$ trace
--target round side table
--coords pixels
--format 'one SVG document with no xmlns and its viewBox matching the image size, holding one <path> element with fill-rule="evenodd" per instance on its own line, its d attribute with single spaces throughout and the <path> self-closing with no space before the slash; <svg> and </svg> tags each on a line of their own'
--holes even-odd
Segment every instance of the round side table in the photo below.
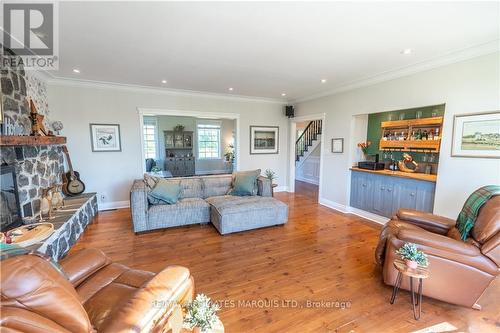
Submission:
<svg viewBox="0 0 500 333">
<path fill-rule="evenodd" d="M 422 298 L 423 280 L 429 276 L 429 272 L 427 267 L 423 267 L 419 266 L 415 269 L 409 268 L 404 261 L 400 259 L 396 259 L 393 264 L 396 269 L 398 273 L 391 297 L 390 304 L 394 304 L 396 297 L 402 281 L 403 275 L 409 277 L 411 294 L 413 312 L 415 320 L 419 320 L 421 315 Z M 418 279 L 419 284 L 418 287 L 418 297 L 415 296 L 414 285 L 413 279 Z"/>
</svg>

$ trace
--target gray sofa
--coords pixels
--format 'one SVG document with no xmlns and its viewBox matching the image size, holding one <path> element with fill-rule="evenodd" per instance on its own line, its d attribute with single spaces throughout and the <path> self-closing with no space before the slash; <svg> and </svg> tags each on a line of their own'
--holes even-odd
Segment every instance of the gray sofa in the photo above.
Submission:
<svg viewBox="0 0 500 333">
<path fill-rule="evenodd" d="M 271 183 L 267 178 L 259 176 L 257 180 L 257 196 L 237 196 L 227 195 L 232 186 L 232 175 L 225 175 L 203 176 L 175 178 L 168 178 L 167 181 L 179 183 L 181 188 L 180 198 L 176 204 L 150 205 L 147 194 L 151 185 L 151 178 L 135 180 L 132 187 L 130 196 L 132 217 L 134 232 L 140 232 L 171 227 L 211 222 L 222 235 L 235 232 L 282 224 L 286 223 L 288 218 L 288 206 L 282 202 L 272 197 Z"/>
</svg>

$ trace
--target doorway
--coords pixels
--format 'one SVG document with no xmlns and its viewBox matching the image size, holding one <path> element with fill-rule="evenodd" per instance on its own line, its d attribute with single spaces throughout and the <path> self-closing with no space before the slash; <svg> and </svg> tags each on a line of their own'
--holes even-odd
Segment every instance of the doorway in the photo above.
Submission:
<svg viewBox="0 0 500 333">
<path fill-rule="evenodd" d="M 223 174 L 229 174 L 238 169 L 239 137 L 239 115 L 226 113 L 215 114 L 202 112 L 138 108 L 141 137 L 142 154 L 141 161 L 143 165 L 144 172 L 167 178 L 200 175 Z"/>
<path fill-rule="evenodd" d="M 324 151 L 324 114 L 293 118 L 291 121 L 291 131 L 290 144 L 292 148 L 290 152 L 290 191 L 312 198 L 316 201 L 319 201 L 322 175 L 322 158 Z"/>
</svg>

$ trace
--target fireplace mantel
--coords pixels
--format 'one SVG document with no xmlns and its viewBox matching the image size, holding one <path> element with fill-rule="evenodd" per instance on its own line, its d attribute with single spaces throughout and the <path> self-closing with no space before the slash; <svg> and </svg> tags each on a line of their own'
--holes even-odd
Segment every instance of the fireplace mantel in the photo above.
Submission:
<svg viewBox="0 0 500 333">
<path fill-rule="evenodd" d="M 57 145 L 66 143 L 66 137 L 60 136 L 12 136 L 0 135 L 0 146 L 13 146 L 36 145 Z"/>
</svg>

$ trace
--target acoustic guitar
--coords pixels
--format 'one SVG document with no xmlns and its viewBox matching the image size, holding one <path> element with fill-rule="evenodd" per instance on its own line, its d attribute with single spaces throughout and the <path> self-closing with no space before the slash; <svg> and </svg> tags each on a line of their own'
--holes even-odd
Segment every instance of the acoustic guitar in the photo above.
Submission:
<svg viewBox="0 0 500 333">
<path fill-rule="evenodd" d="M 81 181 L 79 172 L 73 170 L 72 164 L 67 147 L 63 145 L 63 151 L 66 157 L 69 169 L 69 172 L 63 173 L 62 177 L 63 179 L 63 183 L 62 190 L 65 195 L 71 196 L 75 196 L 80 194 L 85 191 L 85 184 Z"/>
</svg>

